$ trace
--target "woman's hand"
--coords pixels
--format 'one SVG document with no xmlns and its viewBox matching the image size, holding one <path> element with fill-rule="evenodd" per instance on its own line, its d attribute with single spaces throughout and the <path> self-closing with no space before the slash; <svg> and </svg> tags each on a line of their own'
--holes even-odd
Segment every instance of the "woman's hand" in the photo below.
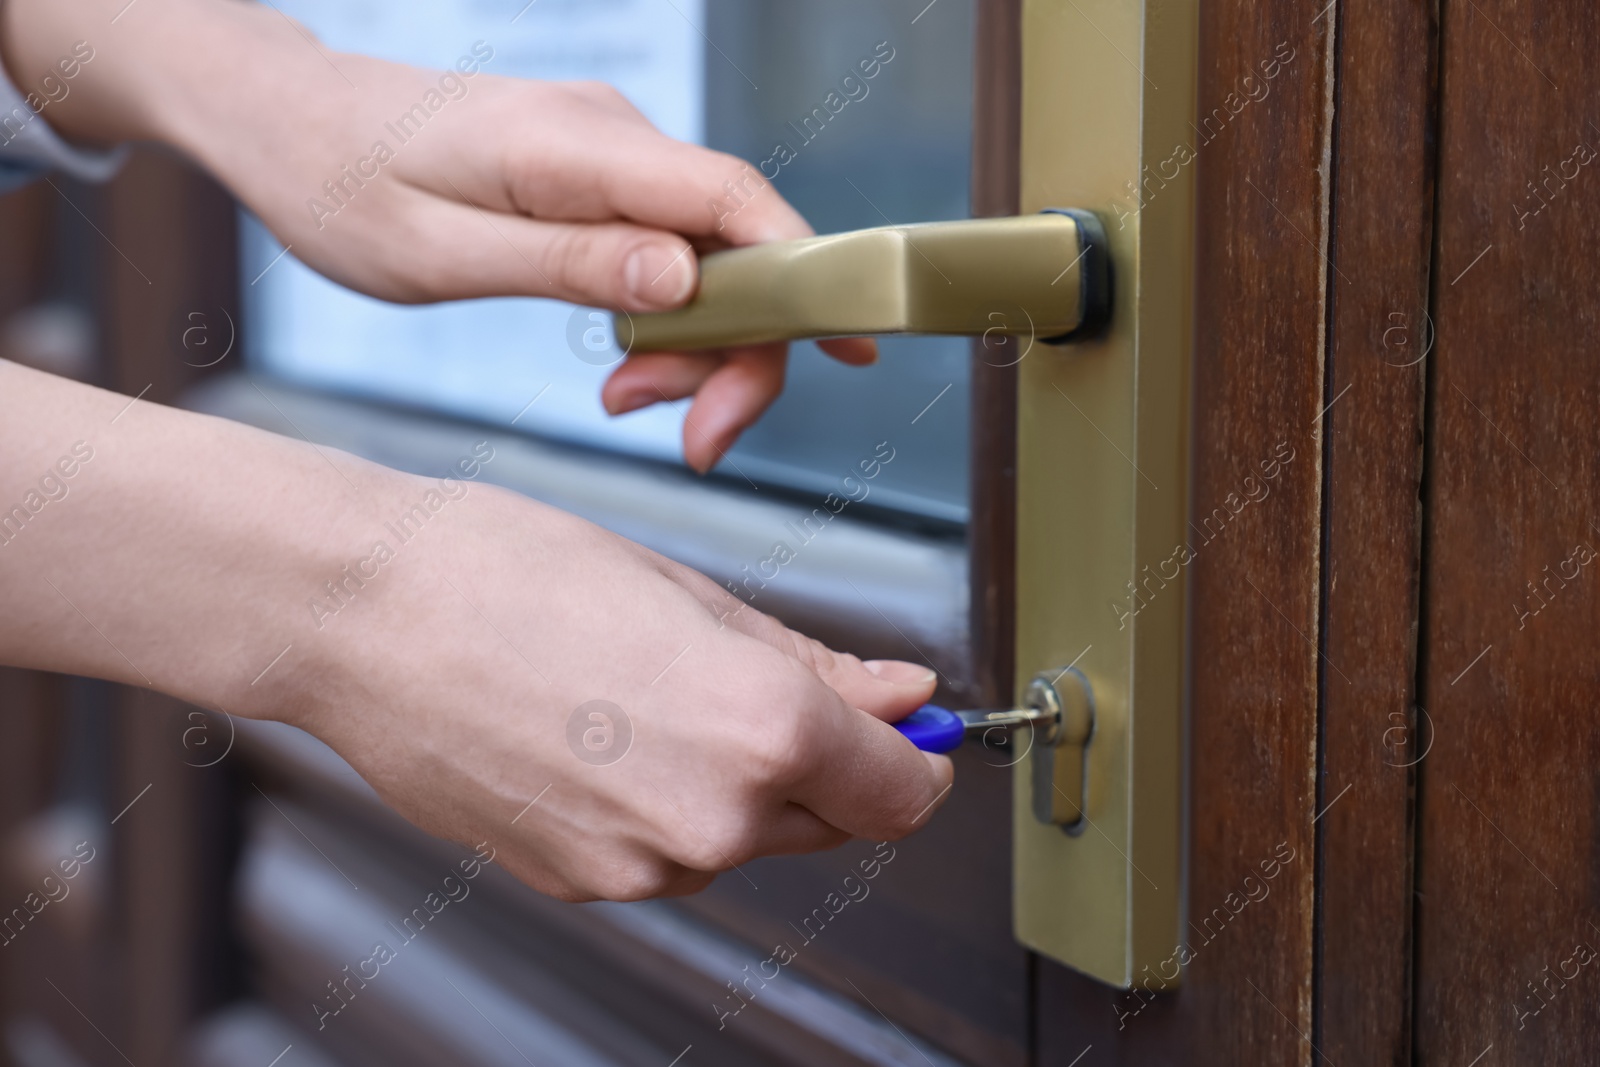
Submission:
<svg viewBox="0 0 1600 1067">
<path fill-rule="evenodd" d="M 0 534 L 0 663 L 104 678 L 163 691 L 203 707 L 297 724 L 329 743 L 400 812 L 431 832 L 472 846 L 488 840 L 512 872 L 541 891 L 569 899 L 627 899 L 697 890 L 721 871 L 758 856 L 829 848 L 854 835 L 896 839 L 925 823 L 951 786 L 949 759 L 920 752 L 889 725 L 932 695 L 934 672 L 905 663 L 864 664 L 784 628 L 692 571 L 576 518 L 475 480 L 421 478 L 233 423 L 155 406 L 0 362 L 0 506 L 17 502 Z M 482 450 L 464 454 L 458 469 L 475 475 Z"/>
<path fill-rule="evenodd" d="M 905 663 L 863 663 L 822 646 L 750 608 L 699 574 L 571 516 L 486 485 L 461 485 L 462 491 L 315 635 L 306 631 L 307 656 L 260 695 L 238 684 L 238 700 L 260 700 L 259 713 L 290 717 L 338 750 L 393 807 L 427 831 L 467 844 L 489 841 L 513 875 L 559 898 L 628 900 L 696 892 L 720 872 L 761 856 L 831 849 L 853 836 L 896 840 L 924 824 L 951 784 L 950 760 L 918 751 L 884 721 L 899 719 L 932 696 L 934 672 Z M 389 503 L 373 514 L 400 514 L 437 485 L 408 477 L 383 487 Z M 374 520 L 373 538 L 393 540 Z"/>
<path fill-rule="evenodd" d="M 414 302 L 498 295 L 542 296 L 633 312 L 675 308 L 691 298 L 698 282 L 697 252 L 806 236 L 813 231 L 752 166 L 730 156 L 671 140 L 605 84 L 530 82 L 494 75 L 494 42 L 463 43 L 462 61 L 448 71 L 429 71 L 327 50 L 273 7 L 208 0 L 147 0 L 118 13 L 127 0 L 8 0 L 0 24 L 7 62 L 24 82 L 81 39 L 94 49 L 68 96 L 44 115 L 70 137 L 109 140 L 142 136 L 171 143 L 205 163 L 301 260 L 345 285 L 387 300 Z M 604 386 L 603 401 L 613 415 L 694 395 L 684 430 L 685 458 L 696 470 L 707 471 L 779 394 L 784 379 L 785 346 L 764 345 L 694 353 L 633 353 Z M 825 341 L 823 349 L 846 363 L 865 364 L 877 358 L 871 340 Z"/>
</svg>

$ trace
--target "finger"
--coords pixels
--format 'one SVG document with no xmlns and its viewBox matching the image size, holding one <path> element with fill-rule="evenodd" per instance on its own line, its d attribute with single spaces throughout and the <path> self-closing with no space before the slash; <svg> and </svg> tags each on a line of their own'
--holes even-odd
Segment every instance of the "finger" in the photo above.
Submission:
<svg viewBox="0 0 1600 1067">
<path fill-rule="evenodd" d="M 906 738 L 885 722 L 849 707 L 825 686 L 815 704 L 818 712 L 807 721 L 812 728 L 806 733 L 800 758 L 800 772 L 789 792 L 789 799 L 804 806 L 831 825 L 855 835 L 880 840 L 894 840 L 922 827 L 947 795 L 953 782 L 953 766 L 947 757 L 919 751 Z"/>
<path fill-rule="evenodd" d="M 743 430 L 756 421 L 782 391 L 786 362 L 786 344 L 776 343 L 728 350 L 724 364 L 708 377 L 695 394 L 695 400 L 685 420 L 683 435 L 685 461 L 696 470 L 704 474 L 727 453 Z"/>
<path fill-rule="evenodd" d="M 706 813 L 684 814 L 685 819 L 691 819 L 695 833 L 684 838 L 676 847 L 662 849 L 669 862 L 686 870 L 715 872 L 736 869 L 757 858 L 765 856 L 803 854 L 833 849 L 851 839 L 851 834 L 830 824 L 801 805 L 784 803 L 776 809 L 752 818 L 756 824 L 737 841 L 718 836 L 713 817 Z"/>
<path fill-rule="evenodd" d="M 585 137 L 546 138 L 510 163 L 509 187 L 516 206 L 531 216 L 568 219 L 624 218 L 666 231 L 742 245 L 807 236 L 813 232 L 802 216 L 778 193 L 759 168 L 737 157 L 679 141 L 596 108 L 587 114 Z"/>
<path fill-rule="evenodd" d="M 697 598 L 718 619 L 720 625 L 760 641 L 800 662 L 833 689 L 848 705 L 891 723 L 902 718 L 933 697 L 939 679 L 936 670 L 918 664 L 893 660 L 862 661 L 853 654 L 836 651 L 825 644 L 789 628 L 771 616 L 757 610 L 698 572 L 670 560 L 661 560 L 666 575 Z"/>
<path fill-rule="evenodd" d="M 649 353 L 633 355 L 606 380 L 601 393 L 602 402 L 609 414 L 616 416 L 667 400 L 674 400 L 693 395 L 713 372 L 723 364 L 721 355 L 703 352 Z"/>
<path fill-rule="evenodd" d="M 448 299 L 503 295 L 530 295 L 640 312 L 676 307 L 687 301 L 698 283 L 698 262 L 694 252 L 683 238 L 624 222 L 594 223 L 547 222 L 481 208 L 471 202 L 434 197 L 417 190 L 426 200 L 413 214 L 412 229 L 396 238 L 403 244 L 393 250 L 402 263 L 413 250 L 411 242 L 430 251 L 423 299 Z"/>
<path fill-rule="evenodd" d="M 656 129 L 649 121 L 622 93 L 609 83 L 598 81 L 574 81 L 560 83 L 560 87 L 567 92 L 580 97 L 586 102 L 600 108 L 620 120 L 652 130 Z"/>
<path fill-rule="evenodd" d="M 696 891 L 688 885 L 697 882 L 700 888 L 710 880 L 702 871 L 692 871 L 634 843 L 614 842 L 583 854 L 561 856 L 559 844 L 529 834 L 530 839 L 518 842 L 520 847 L 499 851 L 498 860 L 510 875 L 540 893 L 570 903 L 604 900 L 640 900 L 668 894 L 681 887 L 685 893 Z"/>
<path fill-rule="evenodd" d="M 804 735 L 795 747 L 798 764 L 788 798 L 834 827 L 852 835 L 894 839 L 921 826 L 943 801 L 953 779 L 953 766 L 946 756 L 918 752 L 904 736 L 879 719 L 896 719 L 914 708 L 932 694 L 934 677 L 927 669 L 897 661 L 874 661 L 870 666 L 800 635 L 743 602 L 695 571 L 662 559 L 663 573 L 701 601 L 723 626 L 776 649 L 797 662 L 798 685 L 807 691 Z M 822 681 L 824 674 L 841 687 L 843 695 Z M 849 704 L 871 709 L 867 715 Z"/>
<path fill-rule="evenodd" d="M 876 363 L 878 359 L 878 347 L 876 341 L 870 338 L 836 338 L 816 342 L 818 347 L 826 354 L 839 361 L 849 365 L 864 366 Z"/>
<path fill-rule="evenodd" d="M 717 239 L 734 247 L 809 236 L 814 232 L 807 222 L 776 190 L 755 166 L 736 157 L 660 136 L 635 146 L 612 145 L 619 158 L 613 166 L 604 168 L 607 197 L 620 215 L 638 222 L 689 235 Z"/>
<path fill-rule="evenodd" d="M 905 661 L 876 660 L 863 663 L 850 656 L 848 663 L 821 677 L 853 706 L 887 722 L 897 722 L 933 698 L 939 676 L 933 669 Z"/>
<path fill-rule="evenodd" d="M 807 809 L 797 804 L 788 804 L 783 811 L 762 853 L 766 855 L 781 855 L 802 854 L 832 850 L 851 840 L 852 834 L 828 823 Z"/>
<path fill-rule="evenodd" d="M 785 650 L 810 668 L 849 705 L 884 721 L 896 722 L 932 698 L 937 682 L 937 673 L 930 668 L 907 662 L 887 660 L 863 661 L 851 654 L 838 652 L 803 634 L 784 628 L 784 639 L 789 647 Z"/>
</svg>

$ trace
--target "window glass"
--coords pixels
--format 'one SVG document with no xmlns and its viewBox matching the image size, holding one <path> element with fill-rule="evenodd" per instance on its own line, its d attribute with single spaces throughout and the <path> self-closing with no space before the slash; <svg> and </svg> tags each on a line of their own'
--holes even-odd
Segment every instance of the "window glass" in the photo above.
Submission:
<svg viewBox="0 0 1600 1067">
<path fill-rule="evenodd" d="M 476 53 L 486 74 L 559 79 L 599 79 L 615 85 L 664 132 L 748 158 L 822 232 L 967 215 L 970 124 L 972 0 L 865 4 L 853 0 L 456 0 L 278 0 L 275 6 L 312 28 L 329 47 L 443 69 Z M 357 295 L 315 275 L 248 219 L 243 244 L 248 352 L 256 368 L 306 385 L 430 408 L 583 444 L 676 461 L 685 402 L 611 419 L 597 397 L 615 352 L 575 354 L 568 331 L 586 312 L 550 300 L 497 299 L 403 308 Z M 824 493 L 885 440 L 896 456 L 874 488 L 875 503 L 931 518 L 964 522 L 967 496 L 967 343 L 959 338 L 885 338 L 881 364 L 864 370 L 835 365 L 809 344 L 795 345 L 786 393 L 717 469 L 733 482 Z M 738 206 L 708 189 L 708 214 Z M 448 121 L 448 101 L 428 121 Z"/>
</svg>

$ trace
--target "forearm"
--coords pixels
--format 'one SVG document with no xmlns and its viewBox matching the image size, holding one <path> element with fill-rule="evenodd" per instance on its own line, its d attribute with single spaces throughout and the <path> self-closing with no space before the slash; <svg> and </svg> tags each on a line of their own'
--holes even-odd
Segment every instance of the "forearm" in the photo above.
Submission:
<svg viewBox="0 0 1600 1067">
<path fill-rule="evenodd" d="M 267 6 L 227 0 L 74 0 L 0 0 L 0 57 L 16 86 L 46 103 L 41 115 L 65 137 L 83 143 L 111 143 L 128 140 L 161 141 L 203 160 L 220 131 L 237 125 L 245 117 L 246 103 L 274 101 L 281 110 L 299 108 L 308 83 L 319 84 L 317 67 L 332 75 L 299 28 Z"/>
<path fill-rule="evenodd" d="M 364 514 L 415 480 L 351 457 L 224 421 L 150 404 L 0 362 L 0 601 L 0 662 L 147 685 L 201 704 L 252 716 L 295 706 L 298 688 L 317 685 L 318 665 L 337 654 L 304 606 L 371 537 Z M 263 678 L 262 671 L 291 643 L 296 649 Z"/>
</svg>

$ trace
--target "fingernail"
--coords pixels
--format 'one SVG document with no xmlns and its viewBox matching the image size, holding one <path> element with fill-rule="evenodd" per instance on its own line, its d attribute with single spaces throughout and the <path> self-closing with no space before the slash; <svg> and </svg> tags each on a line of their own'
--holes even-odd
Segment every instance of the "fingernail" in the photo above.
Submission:
<svg viewBox="0 0 1600 1067">
<path fill-rule="evenodd" d="M 625 266 L 625 285 L 636 306 L 643 308 L 670 308 L 679 306 L 689 298 L 696 280 L 696 267 L 688 245 L 675 246 L 661 243 L 650 243 L 640 247 L 630 254 Z"/>
<path fill-rule="evenodd" d="M 888 682 L 898 685 L 924 685 L 938 677 L 933 669 L 902 661 L 882 660 L 865 661 L 864 666 L 875 675 Z"/>
</svg>

